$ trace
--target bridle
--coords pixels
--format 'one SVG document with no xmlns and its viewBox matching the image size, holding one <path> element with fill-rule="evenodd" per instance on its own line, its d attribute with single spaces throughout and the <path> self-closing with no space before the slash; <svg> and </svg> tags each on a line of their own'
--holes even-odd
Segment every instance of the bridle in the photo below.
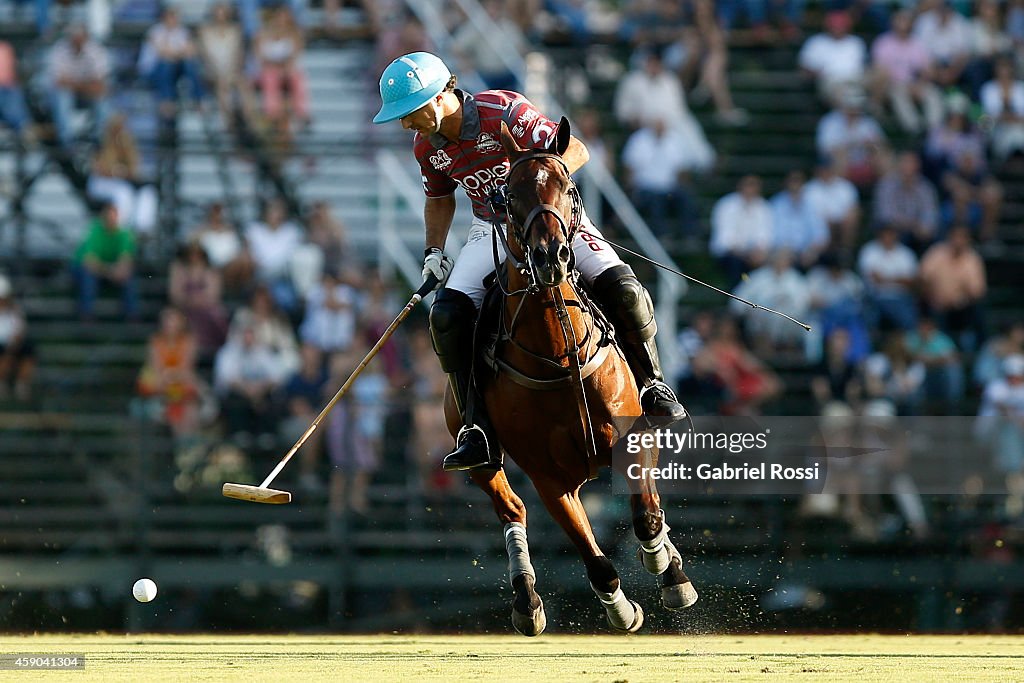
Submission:
<svg viewBox="0 0 1024 683">
<path fill-rule="evenodd" d="M 505 184 L 490 199 L 492 211 L 495 215 L 505 214 L 505 228 L 524 255 L 522 262 L 514 256 L 509 246 L 506 230 L 502 230 L 500 224 L 496 224 L 493 231 L 497 239 L 502 241 L 507 257 L 513 265 L 527 280 L 526 293 L 534 293 L 540 290 L 528 244 L 530 231 L 538 218 L 545 214 L 551 214 L 557 221 L 565 243 L 571 247 L 573 240 L 581 226 L 583 210 L 582 200 L 578 188 L 572 180 L 567 166 L 560 155 L 544 151 L 535 151 L 518 158 L 510 165 Z M 533 207 L 520 226 L 513 218 L 510 205 L 516 198 L 506 190 L 515 170 L 526 162 L 539 159 L 549 159 L 555 161 L 562 169 L 569 184 L 567 192 L 571 204 L 569 220 L 567 221 L 557 206 L 547 203 L 541 203 Z M 498 266 L 497 244 L 495 239 L 494 246 L 495 267 Z M 570 271 L 575 267 L 575 253 L 570 256 Z M 522 293 L 523 289 L 515 292 L 504 291 L 506 295 Z"/>
<path fill-rule="evenodd" d="M 487 359 L 495 370 L 506 373 L 515 383 L 533 390 L 548 391 L 570 386 L 576 395 L 587 443 L 587 468 L 596 460 L 596 442 L 583 382 L 603 364 L 611 346 L 606 343 L 589 344 L 597 331 L 601 340 L 607 339 L 610 326 L 596 307 L 588 303 L 586 294 L 576 283 L 575 258 L 572 243 L 581 226 L 583 214 L 582 198 L 561 155 L 544 151 L 532 151 L 515 160 L 510 166 L 505 185 L 489 199 L 495 216 L 505 215 L 505 227 L 496 221 L 493 228 L 492 245 L 498 285 L 505 296 L 536 294 L 541 291 L 528 244 L 529 232 L 540 216 L 550 214 L 557 220 L 564 242 L 570 249 L 569 282 L 577 301 L 565 302 L 559 287 L 552 287 L 552 298 L 566 350 L 563 354 L 553 357 L 542 355 L 530 350 L 515 338 L 516 325 L 527 297 L 521 296 L 510 323 L 502 320 L 497 342 L 506 341 L 537 361 L 558 371 L 560 376 L 549 379 L 539 379 L 525 375 L 496 354 Z M 514 172 L 526 162 L 539 159 L 555 161 L 562 168 L 569 186 L 567 192 L 571 205 L 568 221 L 556 205 L 541 203 L 533 207 L 520 225 L 514 219 L 510 209 L 515 196 L 507 191 Z M 497 247 L 498 239 L 502 241 L 507 259 L 527 281 L 526 287 L 510 292 L 501 276 L 501 265 Z M 567 304 L 591 309 L 582 338 L 578 338 L 569 316 Z M 524 255 L 522 261 L 517 259 L 510 248 L 506 230 Z M 586 361 L 581 362 L 579 355 L 589 349 Z M 568 369 L 561 364 L 563 358 L 569 362 Z"/>
</svg>

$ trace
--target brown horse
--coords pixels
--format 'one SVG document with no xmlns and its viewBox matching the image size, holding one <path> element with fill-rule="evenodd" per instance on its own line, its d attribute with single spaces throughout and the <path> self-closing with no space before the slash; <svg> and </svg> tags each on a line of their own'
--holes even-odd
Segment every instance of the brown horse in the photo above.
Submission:
<svg viewBox="0 0 1024 683">
<path fill-rule="evenodd" d="M 612 448 L 641 415 L 637 386 L 622 353 L 609 340 L 576 283 L 571 246 L 579 228 L 583 207 L 561 156 L 569 146 L 569 123 L 563 118 L 548 149 L 523 150 L 506 134 L 502 136 L 511 164 L 506 186 L 508 218 L 503 302 L 498 345 L 486 376 L 477 379 L 502 447 L 530 478 L 545 506 L 581 554 L 592 587 L 605 609 L 611 628 L 633 633 L 643 625 L 643 610 L 623 594 L 615 568 L 599 547 L 579 496 L 580 487 L 612 462 Z M 530 637 L 541 633 L 547 624 L 526 542 L 526 507 L 510 485 L 503 470 L 477 470 L 470 473 L 474 482 L 489 495 L 504 528 L 509 561 L 509 579 L 514 591 L 512 622 L 519 632 Z M 632 522 L 644 568 L 660 577 L 663 605 L 676 610 L 693 604 L 698 596 L 682 568 L 682 558 L 669 539 L 655 485 L 647 479 L 631 490 Z M 449 391 L 445 404 L 448 426 L 454 437 L 460 425 L 460 417 Z M 657 451 L 638 454 L 635 461 L 649 467 L 657 463 Z M 631 463 L 616 463 L 622 470 Z"/>
</svg>

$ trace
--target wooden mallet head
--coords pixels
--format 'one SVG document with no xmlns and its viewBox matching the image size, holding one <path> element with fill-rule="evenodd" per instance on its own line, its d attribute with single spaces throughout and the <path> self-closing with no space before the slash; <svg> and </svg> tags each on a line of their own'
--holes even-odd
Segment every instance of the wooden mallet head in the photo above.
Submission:
<svg viewBox="0 0 1024 683">
<path fill-rule="evenodd" d="M 222 494 L 226 497 L 253 502 L 268 504 L 285 504 L 291 501 L 291 492 L 263 487 L 231 483 L 224 483 L 222 489 Z"/>
</svg>

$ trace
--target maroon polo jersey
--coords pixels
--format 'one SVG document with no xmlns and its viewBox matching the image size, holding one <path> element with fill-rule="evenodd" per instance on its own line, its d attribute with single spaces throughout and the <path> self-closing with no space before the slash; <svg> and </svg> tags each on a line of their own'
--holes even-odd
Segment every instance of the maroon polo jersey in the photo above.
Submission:
<svg viewBox="0 0 1024 683">
<path fill-rule="evenodd" d="M 487 200 L 497 188 L 504 185 L 509 168 L 508 157 L 501 143 L 500 128 L 503 120 L 514 140 L 523 148 L 545 148 L 559 126 L 541 114 L 522 94 L 504 90 L 487 90 L 474 96 L 456 88 L 455 93 L 462 101 L 463 115 L 459 139 L 453 143 L 438 133 L 425 138 L 417 132 L 414 139 L 414 154 L 420 166 L 425 194 L 429 198 L 449 196 L 461 185 L 471 200 L 474 216 L 489 222 L 502 218 L 494 215 Z"/>
</svg>

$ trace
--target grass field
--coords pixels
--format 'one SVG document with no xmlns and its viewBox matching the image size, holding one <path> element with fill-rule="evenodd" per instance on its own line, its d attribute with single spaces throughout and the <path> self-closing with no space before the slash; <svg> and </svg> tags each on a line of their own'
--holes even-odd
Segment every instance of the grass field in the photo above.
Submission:
<svg viewBox="0 0 1024 683">
<path fill-rule="evenodd" d="M 2 680 L 122 681 L 344 681 L 463 681 L 486 680 L 523 681 L 574 681 L 771 680 L 778 677 L 812 679 L 874 681 L 966 680 L 1024 681 L 1024 637 L 851 635 L 847 636 L 545 636 L 531 640 L 510 636 L 379 636 L 132 636 L 106 635 L 0 637 L 0 653 L 85 654 L 86 670 L 0 674 Z"/>
</svg>

